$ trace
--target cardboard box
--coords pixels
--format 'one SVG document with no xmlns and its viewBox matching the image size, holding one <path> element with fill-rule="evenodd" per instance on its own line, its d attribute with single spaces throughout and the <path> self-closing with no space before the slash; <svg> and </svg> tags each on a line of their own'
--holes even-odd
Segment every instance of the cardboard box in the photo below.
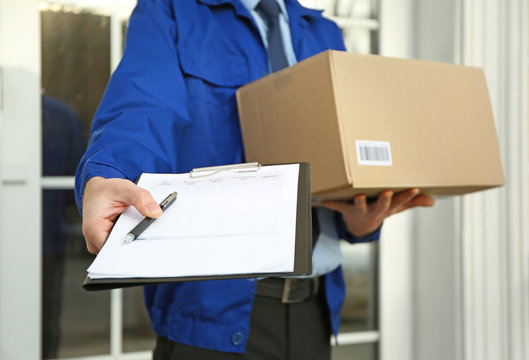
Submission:
<svg viewBox="0 0 529 360">
<path fill-rule="evenodd" d="M 485 77 L 481 69 L 438 63 L 363 55 L 334 51 L 327 51 L 240 88 L 236 94 L 247 161 L 257 161 L 263 163 L 278 163 L 302 161 L 310 162 L 312 195 L 324 199 L 348 199 L 361 192 L 373 196 L 385 189 L 401 190 L 418 186 L 424 193 L 438 195 L 462 194 L 504 185 L 504 179 L 496 131 Z"/>
</svg>

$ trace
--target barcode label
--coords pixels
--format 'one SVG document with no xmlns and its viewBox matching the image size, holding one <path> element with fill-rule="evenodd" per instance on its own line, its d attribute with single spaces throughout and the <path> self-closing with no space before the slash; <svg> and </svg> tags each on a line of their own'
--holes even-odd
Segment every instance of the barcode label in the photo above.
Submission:
<svg viewBox="0 0 529 360">
<path fill-rule="evenodd" d="M 392 159 L 390 146 L 389 142 L 377 141 L 355 140 L 356 146 L 358 165 L 385 166 L 392 166 Z"/>
</svg>

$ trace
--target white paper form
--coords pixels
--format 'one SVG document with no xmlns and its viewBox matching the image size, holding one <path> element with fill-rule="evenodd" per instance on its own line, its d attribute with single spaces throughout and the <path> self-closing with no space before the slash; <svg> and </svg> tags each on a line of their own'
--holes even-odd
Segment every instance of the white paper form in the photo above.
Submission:
<svg viewBox="0 0 529 360">
<path fill-rule="evenodd" d="M 294 265 L 297 196 L 299 169 L 299 164 L 260 167 L 259 171 L 239 173 L 225 170 L 209 176 L 193 178 L 188 174 L 142 174 L 138 185 L 148 190 L 158 202 L 174 191 L 179 192 L 176 201 L 131 244 L 123 244 L 123 237 L 144 218 L 131 206 L 120 216 L 104 246 L 88 270 L 88 275 L 91 279 L 130 277 L 175 277 L 284 272 L 293 272 Z"/>
</svg>

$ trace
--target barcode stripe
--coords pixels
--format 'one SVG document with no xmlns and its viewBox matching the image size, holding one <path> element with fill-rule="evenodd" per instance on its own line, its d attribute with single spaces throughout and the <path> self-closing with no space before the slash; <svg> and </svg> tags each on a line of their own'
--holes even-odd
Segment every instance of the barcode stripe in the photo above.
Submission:
<svg viewBox="0 0 529 360">
<path fill-rule="evenodd" d="M 355 140 L 358 159 L 359 165 L 389 166 L 392 166 L 392 158 L 390 146 L 389 142 L 381 141 Z"/>
<path fill-rule="evenodd" d="M 361 160 L 370 161 L 389 161 L 389 151 L 387 148 L 378 146 L 360 146 L 360 152 Z"/>
</svg>

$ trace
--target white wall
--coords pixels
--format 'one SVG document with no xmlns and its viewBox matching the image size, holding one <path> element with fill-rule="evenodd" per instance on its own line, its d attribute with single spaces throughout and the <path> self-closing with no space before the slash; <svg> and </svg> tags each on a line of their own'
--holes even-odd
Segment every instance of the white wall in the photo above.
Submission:
<svg viewBox="0 0 529 360">
<path fill-rule="evenodd" d="M 379 287 L 380 339 L 379 350 L 381 359 L 390 360 L 409 360 L 413 358 L 414 331 L 413 324 L 414 311 L 413 290 L 413 214 L 406 212 L 392 217 L 386 220 L 383 229 L 380 244 L 380 270 Z M 413 0 L 381 0 L 380 15 L 381 22 L 380 35 L 380 54 L 384 56 L 407 58 L 411 57 L 413 44 L 412 30 L 413 26 L 412 16 Z"/>
<path fill-rule="evenodd" d="M 41 215 L 40 168 L 40 48 L 39 29 L 40 23 L 37 8 L 37 0 L 0 0 L 0 65 L 2 72 L 2 96 L 0 110 L 0 359 L 5 360 L 36 359 L 40 358 L 40 291 L 41 237 L 40 220 Z"/>
<path fill-rule="evenodd" d="M 413 57 L 418 59 L 454 63 L 455 37 L 455 17 L 456 13 L 455 6 L 455 0 L 414 0 L 412 25 L 413 27 Z"/>
<path fill-rule="evenodd" d="M 458 200 L 453 198 L 438 198 L 434 209 L 416 211 L 413 263 L 414 305 L 414 358 L 434 360 L 457 359 L 458 346 L 457 301 L 457 258 L 456 243 L 459 239 L 457 220 Z M 423 60 L 453 63 L 455 46 L 455 0 L 414 0 L 413 23 L 413 57 Z"/>
<path fill-rule="evenodd" d="M 456 208 L 454 199 L 436 199 L 435 207 L 426 211 L 418 211 L 416 218 L 416 235 L 414 239 L 414 249 L 413 260 L 414 276 L 413 280 L 414 288 L 414 351 L 415 359 L 441 360 L 450 359 L 459 359 L 456 355 L 458 350 L 458 305 L 456 301 L 458 292 L 457 285 L 457 273 L 458 263 L 456 247 L 458 227 L 456 221 Z"/>
<path fill-rule="evenodd" d="M 420 59 L 461 63 L 467 65 L 483 67 L 487 78 L 502 152 L 506 179 L 505 187 L 459 198 L 441 200 L 431 212 L 419 212 L 416 217 L 413 264 L 414 304 L 414 359 L 497 360 L 524 360 L 529 358 L 529 292 L 527 206 L 528 163 L 527 156 L 527 30 L 527 0 L 414 0 L 414 56 Z"/>
</svg>

